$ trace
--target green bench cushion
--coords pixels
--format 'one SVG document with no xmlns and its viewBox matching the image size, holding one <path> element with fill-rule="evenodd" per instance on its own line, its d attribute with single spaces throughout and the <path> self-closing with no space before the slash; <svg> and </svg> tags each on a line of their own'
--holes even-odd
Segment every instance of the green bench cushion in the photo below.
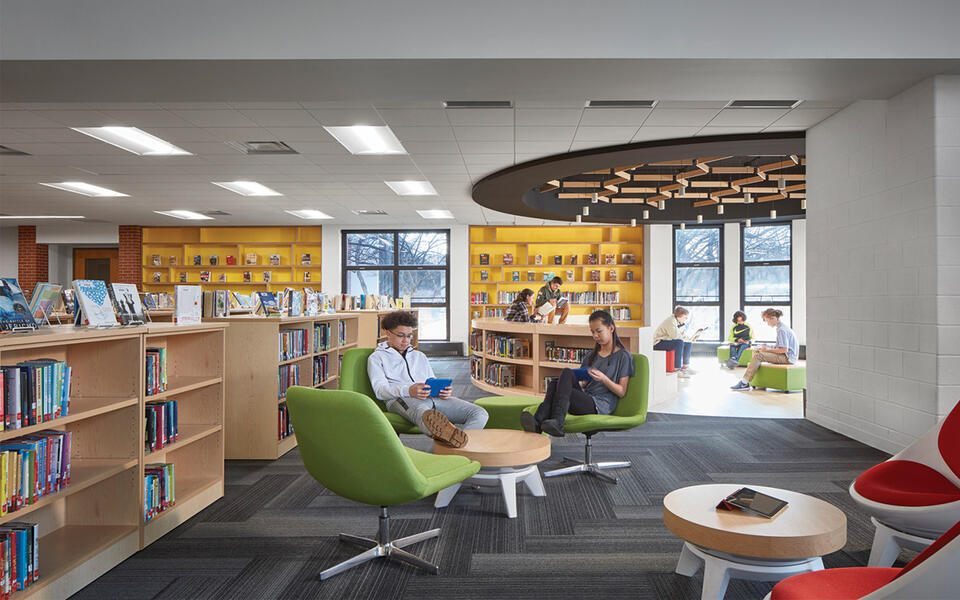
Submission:
<svg viewBox="0 0 960 600">
<path fill-rule="evenodd" d="M 717 357 L 720 362 L 724 362 L 730 358 L 730 349 L 728 344 L 723 344 L 717 347 Z M 752 357 L 752 348 L 746 348 L 741 354 L 737 365 L 744 366 L 748 365 Z"/>
<path fill-rule="evenodd" d="M 778 365 L 762 364 L 749 384 L 753 387 L 777 389 L 785 391 L 793 391 L 802 390 L 806 385 L 806 373 L 805 366 L 795 365 Z"/>
<path fill-rule="evenodd" d="M 492 396 L 478 399 L 475 404 L 485 409 L 490 416 L 484 428 L 491 429 L 510 429 L 521 430 L 520 416 L 524 408 L 537 401 L 536 397 L 526 396 Z"/>
</svg>

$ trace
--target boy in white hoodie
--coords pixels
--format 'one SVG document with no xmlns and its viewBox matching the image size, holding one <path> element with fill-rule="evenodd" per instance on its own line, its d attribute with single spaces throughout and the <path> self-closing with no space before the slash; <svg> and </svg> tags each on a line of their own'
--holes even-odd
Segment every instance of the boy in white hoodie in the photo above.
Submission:
<svg viewBox="0 0 960 600">
<path fill-rule="evenodd" d="M 451 387 L 444 388 L 437 397 L 429 397 L 430 386 L 425 385 L 424 381 L 435 376 L 425 354 L 409 346 L 418 320 L 413 313 L 406 311 L 395 311 L 383 318 L 380 326 L 387 332 L 387 341 L 378 345 L 368 359 L 367 369 L 371 384 L 378 399 L 383 401 L 389 411 L 401 415 L 433 438 L 454 447 L 463 447 L 467 442 L 467 435 L 464 429 L 482 429 L 488 420 L 488 415 L 485 409 L 472 403 L 451 396 Z"/>
</svg>

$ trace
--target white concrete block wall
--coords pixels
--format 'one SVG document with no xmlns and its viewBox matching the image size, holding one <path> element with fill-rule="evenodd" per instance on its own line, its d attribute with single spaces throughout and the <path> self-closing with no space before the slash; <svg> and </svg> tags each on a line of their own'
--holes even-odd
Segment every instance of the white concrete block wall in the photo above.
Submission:
<svg viewBox="0 0 960 600">
<path fill-rule="evenodd" d="M 948 174 L 960 174 L 960 137 L 951 110 L 960 118 L 960 77 L 939 77 L 921 83 L 888 100 L 859 101 L 807 131 L 808 178 L 806 291 L 807 295 L 808 419 L 892 453 L 916 439 L 952 408 L 960 394 L 958 342 L 960 319 L 960 278 L 949 250 L 960 230 L 960 202 Z"/>
</svg>

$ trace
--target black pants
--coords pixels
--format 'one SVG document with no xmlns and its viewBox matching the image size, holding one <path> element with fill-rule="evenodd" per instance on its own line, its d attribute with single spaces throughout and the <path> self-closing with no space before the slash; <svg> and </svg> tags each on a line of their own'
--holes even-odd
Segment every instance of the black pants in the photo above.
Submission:
<svg viewBox="0 0 960 600">
<path fill-rule="evenodd" d="M 559 379 L 552 381 L 548 384 L 547 390 L 544 400 L 536 410 L 535 419 L 539 423 L 549 419 L 555 419 L 560 425 L 564 424 L 566 413 L 580 415 L 598 413 L 592 397 L 584 392 L 571 369 L 566 368 L 561 371 Z"/>
</svg>

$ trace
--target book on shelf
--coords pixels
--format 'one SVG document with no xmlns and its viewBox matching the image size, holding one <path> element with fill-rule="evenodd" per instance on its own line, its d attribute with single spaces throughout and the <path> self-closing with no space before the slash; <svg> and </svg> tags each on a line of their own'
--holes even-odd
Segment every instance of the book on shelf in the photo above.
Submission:
<svg viewBox="0 0 960 600">
<path fill-rule="evenodd" d="M 558 346 L 552 341 L 545 341 L 544 358 L 549 361 L 558 362 L 566 362 L 580 364 L 586 356 L 591 350 L 586 348 L 562 346 Z"/>
<path fill-rule="evenodd" d="M 168 259 L 168 264 L 172 266 L 176 266 L 178 263 L 178 257 L 174 255 L 170 255 Z"/>
<path fill-rule="evenodd" d="M 535 280 L 535 275 L 536 275 L 534 271 L 527 271 L 527 281 L 530 282 L 534 282 Z"/>
<path fill-rule="evenodd" d="M 589 273 L 589 281 L 600 281 L 600 271 L 598 270 L 590 270 Z"/>
<path fill-rule="evenodd" d="M 61 293 L 61 301 L 63 310 L 68 314 L 73 314 L 75 310 L 76 300 L 74 291 L 70 288 L 64 288 Z"/>
<path fill-rule="evenodd" d="M 314 374 L 313 385 L 316 386 L 321 384 L 329 378 L 329 354 L 324 354 L 319 356 L 314 357 Z"/>
<path fill-rule="evenodd" d="M 295 363 L 293 364 L 279 365 L 278 382 L 278 399 L 284 399 L 288 388 L 294 386 L 300 385 L 300 365 Z"/>
<path fill-rule="evenodd" d="M 484 252 L 484 253 L 480 255 L 480 264 L 483 265 L 489 265 L 490 263 L 490 255 Z"/>
<path fill-rule="evenodd" d="M 219 261 L 218 255 L 210 255 L 209 258 L 209 264 L 212 266 L 217 266 Z"/>
<path fill-rule="evenodd" d="M 249 296 L 242 294 L 238 292 L 232 292 L 231 296 L 232 296 L 231 308 L 243 309 L 247 309 L 251 308 Z"/>
<path fill-rule="evenodd" d="M 161 255 L 157 254 L 153 254 L 155 255 L 152 255 L 152 259 L 151 264 L 154 266 L 158 266 L 162 265 L 162 260 Z"/>
<path fill-rule="evenodd" d="M 303 292 L 298 290 L 292 290 L 289 295 L 289 316 L 302 316 L 304 307 L 303 304 Z"/>
<path fill-rule="evenodd" d="M 611 268 L 608 272 L 608 281 L 615 282 L 618 280 L 618 274 L 616 270 Z"/>
<path fill-rule="evenodd" d="M 500 387 L 515 387 L 516 383 L 516 374 L 515 365 L 499 363 L 492 363 L 487 365 L 485 381 L 490 384 Z"/>
<path fill-rule="evenodd" d="M 201 255 L 194 255 L 193 260 L 193 265 L 196 266 L 201 266 L 202 264 L 202 259 Z"/>
<path fill-rule="evenodd" d="M 208 318 L 217 318 L 228 317 L 230 314 L 230 305 L 229 292 L 226 290 L 204 290 L 202 294 L 202 316 Z"/>
<path fill-rule="evenodd" d="M 311 265 L 311 254 L 309 253 L 302 253 L 300 259 L 300 264 L 303 265 Z"/>
<path fill-rule="evenodd" d="M 197 324 L 201 322 L 201 287 L 192 285 L 177 285 L 175 288 L 175 304 L 173 320 L 174 324 L 181 325 Z"/>
<path fill-rule="evenodd" d="M 554 278 L 556 274 L 552 271 L 547 271 L 542 273 L 542 275 L 543 281 L 548 282 Z"/>
<path fill-rule="evenodd" d="M 188 281 L 188 273 L 184 271 L 185 272 L 180 272 L 179 277 L 179 282 L 183 283 L 187 283 Z"/>
<path fill-rule="evenodd" d="M 284 403 L 278 404 L 279 432 L 279 440 L 282 440 L 294 434 L 294 432 L 292 423 L 289 418 L 289 413 L 287 405 Z"/>
<path fill-rule="evenodd" d="M 279 266 L 280 264 L 280 255 L 276 254 L 271 254 L 269 258 L 269 264 L 272 266 Z"/>
<path fill-rule="evenodd" d="M 153 452 L 159 450 L 177 441 L 178 437 L 178 402 L 174 399 L 164 401 L 150 401 L 145 403 L 145 418 L 146 422 L 145 437 L 145 452 Z"/>
<path fill-rule="evenodd" d="M 332 340 L 331 335 L 331 327 L 330 323 L 315 323 L 313 331 L 313 339 L 315 351 L 325 351 L 329 349 Z"/>
<path fill-rule="evenodd" d="M 534 257 L 534 264 L 537 265 L 542 265 L 543 263 L 543 259 L 542 255 L 538 254 L 537 253 Z"/>
<path fill-rule="evenodd" d="M 200 271 L 200 281 L 203 282 L 208 282 L 210 281 L 211 273 L 210 271 Z"/>
<path fill-rule="evenodd" d="M 625 281 L 634 281 L 634 272 L 629 270 L 625 272 Z"/>
<path fill-rule="evenodd" d="M 252 281 L 251 271 L 243 271 L 242 280 L 244 283 L 248 283 Z"/>
<path fill-rule="evenodd" d="M 604 264 L 616 264 L 616 254 L 607 253 L 605 254 L 604 255 Z"/>
<path fill-rule="evenodd" d="M 10 598 L 14 592 L 27 589 L 39 579 L 39 552 L 40 536 L 38 523 L 22 522 L 8 522 L 0 526 L 0 572 L 2 572 L 2 595 L 3 599 Z"/>
<path fill-rule="evenodd" d="M 225 258 L 225 264 L 229 266 L 237 265 L 236 264 L 236 260 L 235 256 L 231 255 L 227 255 Z"/>
<path fill-rule="evenodd" d="M 566 273 L 566 279 L 569 283 L 570 282 L 574 281 L 575 277 L 575 273 L 574 270 L 567 270 Z"/>
<path fill-rule="evenodd" d="M 520 280 L 520 275 L 519 271 L 513 271 L 512 274 L 512 281 L 515 282 L 519 282 Z"/>
<path fill-rule="evenodd" d="M 167 373 L 166 347 L 146 347 L 145 352 L 145 395 L 150 396 L 162 393 L 166 391 L 168 386 Z"/>
<path fill-rule="evenodd" d="M 258 255 L 255 253 L 245 253 L 245 265 L 258 265 Z"/>
<path fill-rule="evenodd" d="M 507 336 L 490 333 L 486 333 L 485 344 L 487 354 L 497 356 L 517 359 L 530 358 L 530 341 L 526 339 Z"/>
<path fill-rule="evenodd" d="M 262 274 L 262 278 L 264 282 L 271 282 L 272 280 L 272 272 L 270 271 L 264 271 Z"/>
<path fill-rule="evenodd" d="M 152 463 L 144 465 L 144 522 L 149 521 L 175 504 L 174 463 Z"/>
<path fill-rule="evenodd" d="M 577 265 L 578 263 L 578 255 L 574 254 L 569 256 L 569 264 L 572 265 Z"/>
<path fill-rule="evenodd" d="M 278 361 L 285 361 L 304 356 L 308 353 L 308 345 L 307 330 L 300 328 L 296 329 L 286 329 L 282 330 L 278 333 L 279 339 L 279 348 Z"/>
<path fill-rule="evenodd" d="M 489 279 L 489 272 L 486 270 L 481 270 L 480 273 L 480 280 L 485 281 Z"/>
<path fill-rule="evenodd" d="M 146 310 L 156 310 L 157 308 L 156 300 L 153 294 L 145 293 L 143 297 L 143 303 Z"/>
<path fill-rule="evenodd" d="M 597 261 L 599 256 L 595 253 L 591 253 L 587 255 L 586 262 L 585 264 L 591 265 L 595 265 L 599 263 Z"/>
<path fill-rule="evenodd" d="M 225 273 L 220 273 L 218 276 L 218 282 L 224 283 L 227 281 Z"/>
<path fill-rule="evenodd" d="M 632 265 L 636 264 L 636 259 L 635 254 L 631 253 L 623 253 L 621 256 L 621 263 L 627 265 Z"/>
<path fill-rule="evenodd" d="M 512 265 L 514 264 L 513 259 L 513 254 L 511 253 L 504 253 L 502 257 L 502 264 L 505 265 Z"/>
<path fill-rule="evenodd" d="M 1 490 L 3 513 L 9 514 L 17 511 L 27 505 L 34 504 L 42 497 L 59 491 L 70 484 L 70 472 L 72 433 L 68 431 L 46 430 L 0 442 L 0 472 L 7 471 L 7 487 Z"/>
<path fill-rule="evenodd" d="M 17 365 L 0 367 L 0 430 L 11 429 L 18 429 L 64 417 L 69 414 L 70 398 L 70 388 L 72 369 L 64 362 L 49 358 L 41 358 L 19 363 Z"/>
<path fill-rule="evenodd" d="M 153 272 L 152 275 L 152 280 L 154 283 L 158 283 L 162 282 L 162 273 L 158 272 Z"/>
<path fill-rule="evenodd" d="M 260 312 L 264 316 L 280 316 L 280 311 L 275 294 L 271 292 L 255 292 L 255 297 L 256 297 Z"/>
<path fill-rule="evenodd" d="M 83 319 L 92 327 L 105 327 L 114 326 L 118 324 L 110 299 L 107 287 L 103 281 L 95 280 L 73 280 L 73 287 L 80 304 Z"/>
<path fill-rule="evenodd" d="M 303 282 L 311 282 L 312 280 L 312 275 L 310 271 L 304 271 L 303 274 Z"/>
<path fill-rule="evenodd" d="M 318 294 L 312 291 L 306 291 L 310 288 L 305 288 L 304 293 L 304 314 L 307 316 L 314 316 L 320 314 L 321 307 Z"/>
<path fill-rule="evenodd" d="M 112 283 L 108 289 L 113 306 L 120 319 L 121 324 L 126 325 L 137 323 L 142 324 L 146 322 L 146 318 L 143 306 L 140 300 L 139 293 L 135 285 L 127 283 Z"/>
<path fill-rule="evenodd" d="M 553 258 L 553 264 L 556 265 L 562 265 L 563 263 L 563 259 L 562 255 L 554 255 Z"/>
<path fill-rule="evenodd" d="M 55 284 L 46 282 L 38 282 L 33 291 L 29 304 L 29 311 L 38 325 L 42 323 L 44 318 L 52 314 L 55 306 L 59 301 L 62 288 L 59 284 Z"/>
</svg>

